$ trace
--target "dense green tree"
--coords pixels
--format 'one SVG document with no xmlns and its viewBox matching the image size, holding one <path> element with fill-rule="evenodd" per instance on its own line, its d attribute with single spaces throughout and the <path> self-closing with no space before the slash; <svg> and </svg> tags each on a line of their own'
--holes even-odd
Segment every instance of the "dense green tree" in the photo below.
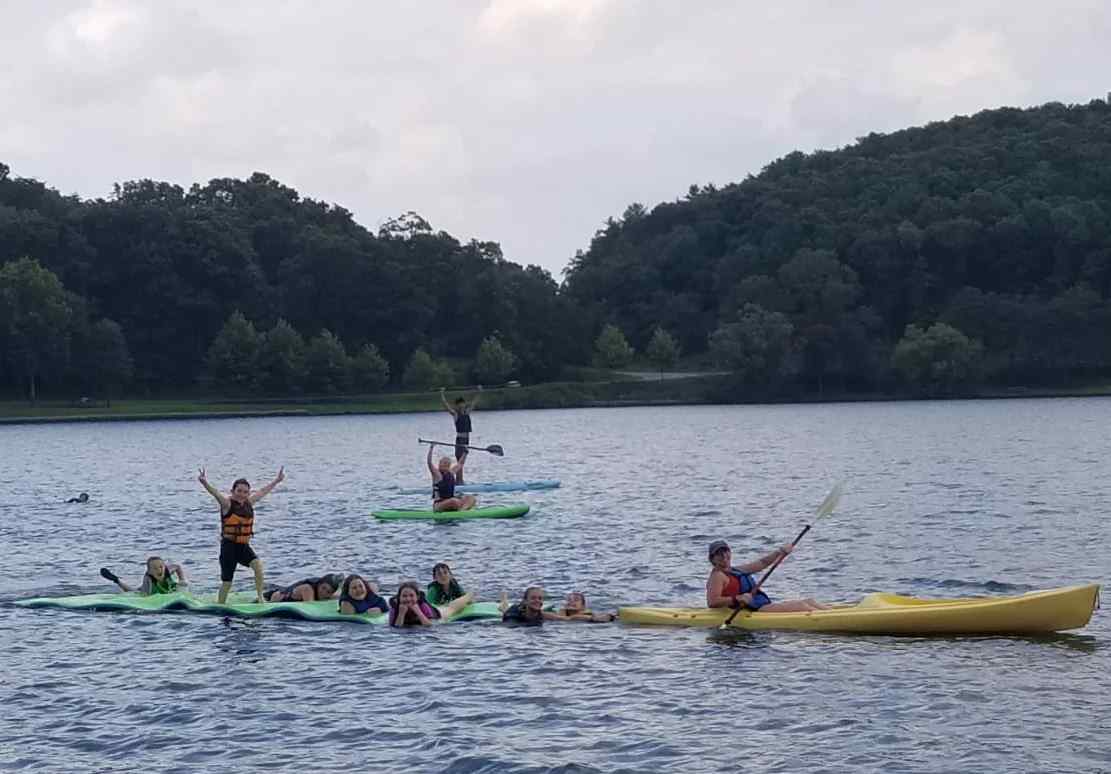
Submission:
<svg viewBox="0 0 1111 774">
<path fill-rule="evenodd" d="M 258 361 L 258 373 L 262 388 L 267 394 L 288 395 L 300 392 L 305 382 L 306 374 L 306 345 L 301 335 L 284 319 L 279 319 L 272 328 L 263 335 L 260 343 Z"/>
<path fill-rule="evenodd" d="M 329 330 L 325 329 L 308 342 L 305 357 L 305 386 L 308 391 L 315 394 L 332 394 L 344 392 L 348 388 L 351 371 L 350 359 L 340 339 Z"/>
<path fill-rule="evenodd" d="M 615 325 L 607 324 L 595 340 L 595 360 L 599 367 L 615 369 L 627 366 L 631 361 L 634 355 L 634 350 L 629 344 L 621 330 Z"/>
<path fill-rule="evenodd" d="M 9 367 L 23 378 L 29 399 L 34 402 L 38 399 L 38 379 L 45 369 L 60 368 L 68 356 L 68 346 L 73 315 L 64 288 L 56 275 L 33 259 L 25 257 L 0 266 L 0 345 Z"/>
<path fill-rule="evenodd" d="M 754 304 L 748 304 L 742 309 L 737 321 L 720 326 L 710 337 L 710 350 L 719 365 L 733 371 L 742 383 L 763 386 L 775 383 L 789 372 L 793 326 L 785 314 L 777 312 L 770 312 Z"/>
<path fill-rule="evenodd" d="M 237 309 L 229 317 L 208 348 L 206 362 L 208 383 L 217 390 L 233 395 L 246 395 L 254 391 L 258 384 L 259 375 L 256 369 L 260 350 L 260 337 L 254 325 Z"/>
<path fill-rule="evenodd" d="M 516 363 L 516 359 L 512 352 L 503 346 L 497 335 L 492 335 L 484 338 L 476 354 L 474 366 L 475 375 L 480 383 L 491 384 L 498 384 L 504 382 L 512 372 Z"/>
<path fill-rule="evenodd" d="M 681 351 L 677 341 L 666 331 L 660 327 L 656 327 L 645 351 L 645 356 L 661 372 L 676 365 Z"/>
<path fill-rule="evenodd" d="M 952 394 L 971 385 L 979 378 L 983 351 L 980 342 L 970 339 L 958 330 L 944 323 L 936 323 L 925 329 L 913 324 L 907 327 L 905 334 L 896 346 L 893 355 L 893 366 L 907 384 L 920 393 L 928 395 L 941 395 Z"/>
<path fill-rule="evenodd" d="M 134 365 L 121 325 L 111 320 L 102 319 L 88 327 L 88 335 L 85 341 L 86 348 L 80 355 L 86 376 L 94 394 L 105 399 L 109 404 L 112 397 L 117 396 L 129 383 L 133 375 Z"/>
<path fill-rule="evenodd" d="M 427 352 L 422 349 L 418 348 L 413 354 L 404 372 L 402 381 L 405 386 L 415 389 L 428 389 L 437 386 L 449 386 L 454 380 L 454 375 L 451 368 L 444 363 L 435 361 Z"/>
<path fill-rule="evenodd" d="M 383 358 L 378 349 L 374 344 L 369 343 L 364 345 L 357 355 L 351 358 L 350 365 L 350 382 L 354 390 L 361 392 L 371 392 L 379 390 L 386 385 L 389 380 L 390 371 L 388 362 Z"/>
</svg>

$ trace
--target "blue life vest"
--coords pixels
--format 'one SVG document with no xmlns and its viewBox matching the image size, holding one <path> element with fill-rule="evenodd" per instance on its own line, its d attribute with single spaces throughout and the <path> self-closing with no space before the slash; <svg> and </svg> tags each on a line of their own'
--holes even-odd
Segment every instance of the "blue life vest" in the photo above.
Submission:
<svg viewBox="0 0 1111 774">
<path fill-rule="evenodd" d="M 734 568 L 730 568 L 724 572 L 729 579 L 724 590 L 726 596 L 730 596 L 749 593 L 756 587 L 756 583 L 751 575 L 740 571 Z M 744 607 L 749 609 L 757 610 L 771 602 L 770 598 L 761 590 L 754 595 L 752 603 Z M 738 591 L 730 591 L 734 584 L 734 579 L 739 589 Z"/>
</svg>

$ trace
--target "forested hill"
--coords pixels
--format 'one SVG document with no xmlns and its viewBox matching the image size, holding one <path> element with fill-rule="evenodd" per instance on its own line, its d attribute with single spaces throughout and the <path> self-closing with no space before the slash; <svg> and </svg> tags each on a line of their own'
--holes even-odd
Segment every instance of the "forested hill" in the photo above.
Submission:
<svg viewBox="0 0 1111 774">
<path fill-rule="evenodd" d="M 1004 379 L 1049 377 L 1106 370 L 1111 361 L 1111 110 L 1105 102 L 1095 101 L 1086 106 L 1047 105 L 1033 109 L 997 109 L 886 135 L 871 134 L 841 151 L 789 154 L 743 182 L 720 188 L 692 188 L 686 199 L 647 210 L 635 204 L 597 233 L 588 250 L 575 258 L 565 278 L 565 292 L 584 308 L 596 310 L 622 328 L 635 346 L 642 348 L 657 325 L 676 335 L 688 352 L 705 350 L 712 339 L 718 356 L 741 368 L 789 371 L 811 384 L 833 377 L 857 384 L 883 382 L 892 364 L 891 353 L 911 322 L 918 325 L 915 336 L 941 320 L 984 346 L 986 375 Z M 787 339 L 781 353 L 760 353 L 759 340 Z"/>
<path fill-rule="evenodd" d="M 67 297 L 64 304 L 28 303 L 54 315 L 52 328 L 68 330 L 64 341 L 49 339 L 48 331 L 0 338 L 0 358 L 7 367 L 1 380 L 13 388 L 35 372 L 45 386 L 80 388 L 80 374 L 103 362 L 104 337 L 121 339 L 134 364 L 134 386 L 141 392 L 192 389 L 206 373 L 221 383 L 221 370 L 251 369 L 269 355 L 270 392 L 358 390 L 336 359 L 337 340 L 350 356 L 367 351 L 384 356 L 397 383 L 418 347 L 438 358 L 473 358 L 484 340 L 491 337 L 512 354 L 513 372 L 535 379 L 556 375 L 564 362 L 589 357 L 590 330 L 582 328 L 547 271 L 504 261 L 497 243 L 460 242 L 411 213 L 388 223 L 377 235 L 358 225 L 346 209 L 299 197 L 298 192 L 258 172 L 247 180 L 218 179 L 186 191 L 175 185 L 147 180 L 119 184 L 110 199 L 85 201 L 62 196 L 39 181 L 15 177 L 0 164 L 0 263 L 27 288 L 35 284 L 34 271 L 41 266 L 58 277 Z M 238 309 L 250 324 L 250 342 L 241 336 L 210 358 L 210 348 L 226 321 Z M 245 391 L 268 391 L 266 385 L 238 379 Z M 310 366 L 315 351 L 317 378 L 299 372 Z M 370 375 L 368 387 L 381 387 L 381 373 Z M 267 352 L 265 334 L 279 326 Z M 328 332 L 312 352 L 312 338 Z M 99 346 L 94 327 L 101 321 Z"/>
</svg>

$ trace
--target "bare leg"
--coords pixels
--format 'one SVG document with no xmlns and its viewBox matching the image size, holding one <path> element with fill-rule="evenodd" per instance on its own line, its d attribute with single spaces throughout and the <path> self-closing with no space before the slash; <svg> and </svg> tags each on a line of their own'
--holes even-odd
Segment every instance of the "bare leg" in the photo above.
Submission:
<svg viewBox="0 0 1111 774">
<path fill-rule="evenodd" d="M 462 497 L 460 510 L 466 510 L 475 509 L 477 502 L 477 498 L 473 495 L 467 494 Z"/>
<path fill-rule="evenodd" d="M 232 581 L 221 582 L 221 586 L 219 591 L 217 600 L 220 605 L 225 603 L 229 592 L 232 586 Z"/>
<path fill-rule="evenodd" d="M 452 601 L 446 605 L 438 607 L 442 616 L 441 620 L 450 618 L 452 616 L 457 614 L 473 601 L 473 594 L 468 592 L 462 596 Z"/>
<path fill-rule="evenodd" d="M 461 509 L 462 501 L 458 498 L 448 498 L 450 499 L 441 500 L 434 503 L 433 508 L 433 512 L 440 512 L 457 511 Z"/>
<path fill-rule="evenodd" d="M 265 603 L 263 593 L 264 574 L 262 561 L 256 558 L 252 560 L 249 566 L 253 570 L 255 583 L 257 603 Z"/>
</svg>

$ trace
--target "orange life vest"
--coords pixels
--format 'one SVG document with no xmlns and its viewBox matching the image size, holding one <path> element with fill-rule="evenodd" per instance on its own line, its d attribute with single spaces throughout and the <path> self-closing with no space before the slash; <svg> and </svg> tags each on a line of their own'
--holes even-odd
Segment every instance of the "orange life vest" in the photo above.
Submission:
<svg viewBox="0 0 1111 774">
<path fill-rule="evenodd" d="M 248 501 L 241 503 L 231 499 L 228 513 L 221 515 L 222 527 L 222 538 L 236 543 L 247 544 L 252 536 L 254 516 L 253 505 Z"/>
</svg>

